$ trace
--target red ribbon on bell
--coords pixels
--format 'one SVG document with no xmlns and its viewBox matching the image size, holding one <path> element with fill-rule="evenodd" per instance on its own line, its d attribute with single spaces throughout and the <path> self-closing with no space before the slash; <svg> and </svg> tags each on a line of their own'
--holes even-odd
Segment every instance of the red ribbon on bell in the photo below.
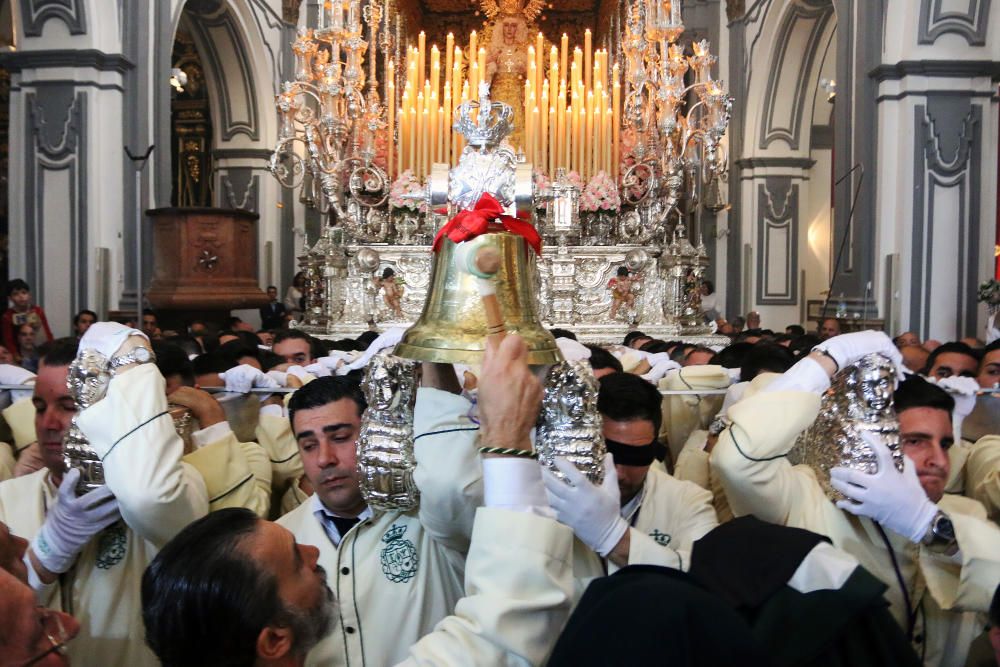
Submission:
<svg viewBox="0 0 1000 667">
<path fill-rule="evenodd" d="M 504 209 L 495 197 L 488 193 L 484 193 L 472 209 L 467 209 L 460 212 L 441 228 L 434 239 L 433 250 L 437 252 L 444 237 L 448 237 L 456 244 L 473 239 L 487 231 L 490 222 L 499 221 L 507 231 L 523 237 L 537 255 L 541 256 L 541 238 L 536 229 L 528 220 L 504 214 Z M 522 215 L 530 218 L 530 213 L 523 213 Z"/>
</svg>

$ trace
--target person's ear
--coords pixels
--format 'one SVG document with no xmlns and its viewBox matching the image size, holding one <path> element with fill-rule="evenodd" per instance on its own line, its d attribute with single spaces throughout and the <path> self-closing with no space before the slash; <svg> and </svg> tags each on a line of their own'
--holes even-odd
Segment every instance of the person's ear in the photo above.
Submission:
<svg viewBox="0 0 1000 667">
<path fill-rule="evenodd" d="M 261 630 L 257 640 L 257 657 L 264 660 L 278 660 L 290 654 L 294 643 L 294 637 L 291 628 L 267 626 Z"/>
</svg>

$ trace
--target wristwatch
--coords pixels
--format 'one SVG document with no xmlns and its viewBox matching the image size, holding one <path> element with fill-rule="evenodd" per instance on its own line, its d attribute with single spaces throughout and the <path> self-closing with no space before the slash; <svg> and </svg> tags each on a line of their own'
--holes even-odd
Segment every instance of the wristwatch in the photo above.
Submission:
<svg viewBox="0 0 1000 667">
<path fill-rule="evenodd" d="M 130 365 L 147 363 L 151 361 L 155 361 L 155 355 L 146 347 L 139 346 L 124 354 L 113 357 L 109 363 L 109 367 L 112 374 L 118 369 Z"/>
<path fill-rule="evenodd" d="M 928 529 L 921 541 L 924 546 L 936 553 L 942 553 L 949 556 L 953 555 L 959 550 L 952 521 L 945 513 L 939 510 L 932 520 Z"/>
</svg>

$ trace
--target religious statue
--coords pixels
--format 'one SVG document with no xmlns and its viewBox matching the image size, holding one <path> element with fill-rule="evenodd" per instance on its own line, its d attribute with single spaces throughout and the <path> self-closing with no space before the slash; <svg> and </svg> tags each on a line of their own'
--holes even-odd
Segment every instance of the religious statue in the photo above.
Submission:
<svg viewBox="0 0 1000 667">
<path fill-rule="evenodd" d="M 544 0 L 494 0 L 482 0 L 481 5 L 487 18 L 483 33 L 488 35 L 484 81 L 489 82 L 492 100 L 510 105 L 514 114 L 513 123 L 514 131 L 508 139 L 514 147 L 523 146 L 525 121 L 524 112 L 524 89 L 527 70 L 527 48 L 531 40 L 530 36 L 535 30 L 534 21 L 545 5 Z"/>
<path fill-rule="evenodd" d="M 632 289 L 642 281 L 641 275 L 632 275 L 627 267 L 621 265 L 617 270 L 616 276 L 610 279 L 607 285 L 607 289 L 611 291 L 612 300 L 610 312 L 610 317 L 612 320 L 616 319 L 619 309 L 624 304 L 629 311 L 634 307 L 635 297 Z"/>
<path fill-rule="evenodd" d="M 395 318 L 403 318 L 403 313 L 401 303 L 404 291 L 405 282 L 401 276 L 396 277 L 394 269 L 386 267 L 383 272 L 381 277 L 372 278 L 376 288 L 376 294 L 379 289 L 382 289 L 384 303 Z"/>
</svg>

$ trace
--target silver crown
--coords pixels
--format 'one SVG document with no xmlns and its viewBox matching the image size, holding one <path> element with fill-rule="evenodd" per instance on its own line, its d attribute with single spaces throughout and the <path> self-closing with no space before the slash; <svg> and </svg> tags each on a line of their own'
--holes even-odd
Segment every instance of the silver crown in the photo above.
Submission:
<svg viewBox="0 0 1000 667">
<path fill-rule="evenodd" d="M 458 117 L 452 128 L 464 136 L 468 145 L 472 146 L 492 148 L 498 146 L 513 130 L 513 109 L 508 105 L 501 102 L 491 102 L 489 95 L 489 83 L 482 82 L 479 86 L 479 101 L 471 100 L 459 104 Z M 478 120 L 474 120 L 472 116 L 474 110 L 479 110 Z"/>
</svg>

